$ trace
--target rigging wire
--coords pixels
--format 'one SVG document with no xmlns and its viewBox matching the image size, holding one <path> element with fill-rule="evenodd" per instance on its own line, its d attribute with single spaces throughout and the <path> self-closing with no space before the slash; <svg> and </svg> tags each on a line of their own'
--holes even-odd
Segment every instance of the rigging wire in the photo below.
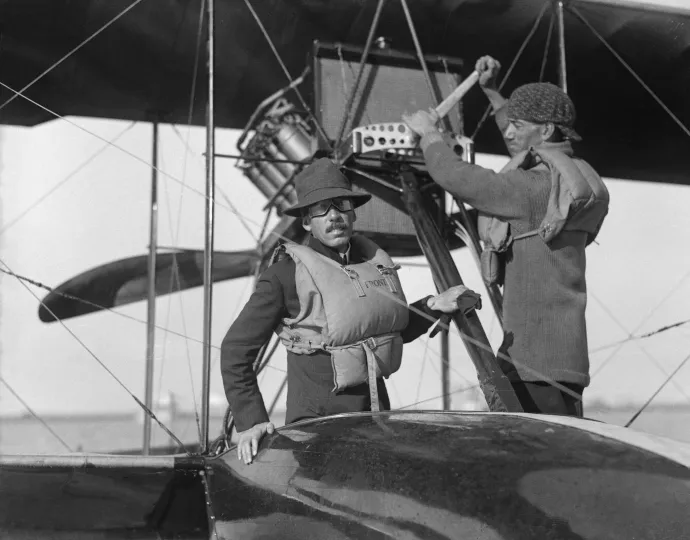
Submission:
<svg viewBox="0 0 690 540">
<path fill-rule="evenodd" d="M 250 11 L 266 40 L 281 68 L 291 85 L 294 81 L 294 79 L 287 68 L 276 48 L 261 20 L 251 4 L 249 0 L 243 0 Z M 329 139 L 324 129 L 311 110 L 299 89 L 295 85 L 294 90 L 299 99 L 304 110 L 312 120 L 316 128 L 319 132 L 324 142 L 330 145 Z"/>
<path fill-rule="evenodd" d="M 145 320 L 126 314 L 79 297 L 58 291 L 40 282 L 13 272 L 7 269 L 0 268 L 0 272 L 11 276 L 37 287 L 48 291 L 59 296 L 72 300 L 80 302 L 93 307 L 141 324 L 146 324 Z M 202 340 L 194 338 L 191 336 L 180 333 L 162 326 L 156 325 L 156 329 L 184 338 L 199 344 L 205 344 Z M 267 366 L 278 371 L 285 372 L 283 369 Z M 52 316 L 59 321 L 60 319 L 51 312 Z M 218 346 L 211 347 L 220 350 Z M 38 300 L 43 306 L 44 304 L 42 301 Z"/>
<path fill-rule="evenodd" d="M 644 81 L 636 72 L 622 57 L 606 40 L 587 20 L 578 9 L 568 3 L 567 7 L 597 38 L 626 69 L 662 108 L 679 127 L 684 131 L 686 135 L 690 136 L 690 129 L 680 120 L 651 88 Z"/>
<path fill-rule="evenodd" d="M 575 397 L 579 399 L 579 396 L 566 387 L 562 385 L 555 381 L 553 381 L 543 375 L 528 367 L 523 365 L 517 361 L 499 352 L 497 356 L 521 368 L 530 373 L 538 379 L 548 383 L 566 393 Z M 493 355 L 493 351 L 484 344 L 470 337 L 465 335 L 461 332 L 454 328 L 452 331 L 457 333 L 460 337 L 472 342 L 477 346 L 491 351 Z M 115 313 L 120 313 L 114 311 L 109 308 L 105 308 L 89 301 L 78 298 L 71 295 L 67 295 L 63 293 L 60 293 L 61 295 L 72 299 L 78 301 L 82 301 L 100 309 L 105 309 L 111 311 Z M 411 306 L 410 309 L 415 310 L 423 317 L 430 318 L 426 313 Z M 290 239 L 272 231 L 270 234 L 276 235 L 286 241 L 290 241 Z M 46 289 L 46 290 L 53 291 L 51 288 L 39 283 L 35 282 L 34 284 Z M 186 336 L 167 329 L 163 329 L 168 332 L 169 332 L 186 337 Z M 448 325 L 441 324 L 442 329 L 443 328 L 449 329 L 452 328 Z M 280 369 L 273 366 L 268 366 L 274 369 L 280 371 L 285 371 Z M 245 219 L 250 222 L 254 222 L 255 221 L 245 216 Z M 380 294 L 387 294 L 383 291 L 380 291 L 376 289 Z M 124 314 L 120 314 L 121 316 L 129 317 Z M 393 301 L 399 301 L 396 297 Z M 135 320 L 139 320 L 133 317 L 130 317 Z M 690 271 L 686 276 L 690 276 Z M 654 312 L 659 306 L 652 311 Z M 648 319 L 645 319 L 644 323 Z M 144 322 L 143 320 L 138 322 Z M 670 294 L 666 297 L 670 296 Z"/>
<path fill-rule="evenodd" d="M 153 170 L 179 184 L 185 189 L 190 191 L 206 199 L 206 194 L 194 188 L 183 183 L 182 181 L 157 167 L 155 167 L 145 159 L 140 157 L 120 146 L 111 143 L 104 138 L 48 108 L 25 95 L 20 93 L 8 85 L 0 81 L 1 86 L 19 95 L 24 99 L 45 111 L 86 133 L 104 142 L 117 149 Z M 219 206 L 233 213 L 231 209 L 214 199 L 214 204 Z"/>
<path fill-rule="evenodd" d="M 103 26 L 96 31 L 61 58 L 36 77 L 30 82 L 0 105 L 0 110 L 10 103 L 19 95 L 21 95 L 32 86 L 83 47 L 108 28 L 144 0 L 136 0 Z"/>
<path fill-rule="evenodd" d="M 19 395 L 5 379 L 0 374 L 0 380 L 12 394 L 32 416 L 48 430 L 67 450 L 68 452 L 73 453 L 74 451 L 53 429 L 50 425 L 46 422 L 30 407 L 26 401 L 22 399 Z"/>
<path fill-rule="evenodd" d="M 181 139 L 186 150 L 183 159 L 182 186 L 186 186 L 188 158 L 189 154 L 194 155 L 189 146 L 189 140 L 195 102 L 199 60 L 201 46 L 206 0 L 201 0 L 198 18 L 194 60 L 187 121 L 187 136 L 186 140 L 182 138 L 176 126 L 172 124 L 173 132 Z M 184 342 L 195 416 L 200 442 L 202 439 L 202 432 L 191 364 L 191 352 L 189 346 L 189 340 L 185 337 Z M 178 198 L 176 226 L 173 227 L 171 215 L 168 211 L 169 225 L 172 236 L 172 242 L 174 246 L 178 245 L 181 222 L 183 190 L 181 191 Z M 179 266 L 176 254 L 172 253 L 173 274 L 170 284 L 169 293 L 171 295 L 176 284 L 178 292 L 181 288 Z M 187 334 L 186 320 L 182 297 L 178 295 L 180 311 L 184 334 Z M 168 324 L 172 305 L 172 300 L 168 304 L 166 328 Z M 167 343 L 168 333 L 164 342 L 164 350 Z M 189 0 L 185 5 L 185 13 L 189 5 Z M 166 193 L 169 202 L 169 193 L 166 188 Z M 178 35 L 181 27 L 182 20 L 178 29 Z M 162 381 L 162 364 L 160 377 Z M 165 354 L 162 361 L 165 362 Z"/>
<path fill-rule="evenodd" d="M 407 0 L 400 0 L 401 5 L 407 22 L 419 62 L 421 66 L 431 99 L 431 102 L 436 108 L 439 103 L 438 97 L 435 91 L 425 58 L 418 37 L 412 16 L 408 5 Z"/>
<path fill-rule="evenodd" d="M 563 392 L 577 399 L 582 399 L 580 396 L 568 388 L 537 371 L 502 353 L 498 352 L 495 356 L 513 364 L 537 378 L 537 380 L 543 381 L 557 388 Z M 494 354 L 491 347 L 465 334 L 458 329 L 444 323 L 440 323 L 439 326 L 455 333 L 460 337 L 476 346 L 486 350 Z M 413 306 L 409 306 L 409 309 L 417 313 L 421 316 L 435 323 L 435 319 Z M 401 302 L 397 297 L 390 295 L 386 292 L 378 289 L 374 289 L 379 293 L 390 297 L 392 301 Z M 269 233 L 275 235 L 289 242 L 292 240 L 278 233 L 273 232 Z M 271 366 L 272 368 L 281 371 L 285 371 L 278 368 Z M 253 222 L 254 220 L 245 217 L 249 222 Z M 74 297 L 75 300 L 80 301 L 81 299 Z M 89 304 L 93 304 L 90 301 L 84 301 Z M 166 331 L 175 332 L 166 329 Z M 41 284 L 45 288 L 52 290 L 46 287 Z M 92 305 L 97 306 L 97 304 Z"/>
<path fill-rule="evenodd" d="M 690 275 L 690 270 L 671 289 L 667 294 L 647 315 L 635 328 L 631 333 L 634 336 L 613 345 L 617 347 L 599 366 L 596 371 L 592 373 L 591 377 L 592 379 L 600 372 L 604 369 L 604 368 L 620 350 L 624 344 L 633 339 L 637 339 L 634 335 L 638 332 L 640 328 L 646 324 L 661 306 L 671 297 Z M 651 334 L 660 333 L 655 331 Z"/>
<path fill-rule="evenodd" d="M 189 341 L 186 337 L 184 340 L 187 365 L 195 417 L 199 435 L 199 440 L 201 440 L 201 428 L 193 374 L 191 362 L 191 353 L 189 345 Z M 176 287 L 178 292 L 182 291 L 180 279 L 179 264 L 177 260 L 177 252 L 172 252 L 172 277 L 168 291 L 170 296 Z M 157 403 L 159 402 L 162 389 L 163 376 L 165 364 L 167 357 L 166 353 L 168 341 L 170 334 L 166 334 L 163 340 L 159 378 Z M 179 219 L 177 230 L 173 224 L 170 209 L 172 205 L 170 201 L 170 194 L 166 183 L 165 193 L 168 204 L 168 226 L 173 236 L 172 241 L 174 247 L 178 246 L 179 230 Z M 178 302 L 182 325 L 182 330 L 185 335 L 188 334 L 182 295 L 178 295 Z M 165 327 L 169 328 L 173 299 L 169 297 L 167 309 Z M 165 166 L 163 154 L 160 156 L 161 161 Z M 178 209 L 181 208 L 181 195 L 179 201 L 180 203 Z"/>
<path fill-rule="evenodd" d="M 690 359 L 690 355 L 688 355 L 674 371 L 667 378 L 657 390 L 633 416 L 625 425 L 626 428 L 631 426 L 631 425 L 640 415 L 646 408 L 656 397 L 663 389 L 687 363 Z"/>
<path fill-rule="evenodd" d="M 429 340 L 426 340 L 425 344 L 425 348 L 421 364 L 420 372 L 418 377 L 419 377 L 415 399 L 418 400 L 422 385 L 424 372 L 428 358 Z"/>
<path fill-rule="evenodd" d="M 477 388 L 479 388 L 480 384 L 474 384 L 464 388 L 457 389 L 451 392 L 442 394 L 431 398 L 427 398 L 423 400 L 398 408 L 397 410 L 400 410 L 410 408 L 420 404 L 439 399 L 442 399 L 443 397 L 465 392 Z"/>
<path fill-rule="evenodd" d="M 21 96 L 28 101 L 43 109 L 59 118 L 61 118 L 79 129 L 88 133 L 101 140 L 107 141 L 98 135 L 89 131 L 81 126 L 63 117 L 17 91 L 4 83 L 0 82 L 0 85 Z M 550 380 L 541 374 L 526 366 L 521 366 L 525 371 L 532 372 L 539 380 L 543 380 L 558 388 L 565 393 L 572 394 L 574 397 L 579 398 L 577 395 L 565 386 L 561 385 L 555 381 Z M 536 29 L 545 9 L 545 6 L 540 13 L 540 15 L 528 38 L 521 49 L 513 63 L 511 69 L 513 68 L 519 56 Z M 191 190 L 205 198 L 206 198 L 206 195 L 190 187 L 183 184 L 176 178 L 169 174 L 159 170 L 160 173 L 169 178 L 179 183 L 184 187 Z M 112 145 L 139 161 L 145 164 L 149 167 L 153 168 L 153 166 L 145 160 L 126 150 L 116 145 Z M 506 360 L 516 365 L 520 366 L 520 363 L 500 353 L 498 353 L 500 357 L 505 356 Z M 471 341 L 477 341 L 460 333 L 459 335 L 465 339 Z M 488 349 L 485 344 L 477 342 L 476 345 L 482 348 Z M 509 70 L 502 84 L 504 83 L 511 71 Z M 237 213 L 222 205 L 220 205 L 232 212 Z M 427 315 L 420 311 L 424 317 Z M 385 294 L 382 290 L 378 292 Z M 219 204 L 216 200 L 214 204 Z M 253 220 L 247 220 L 251 222 Z"/>
<path fill-rule="evenodd" d="M 539 78 L 539 82 L 542 82 L 544 77 L 546 67 L 552 39 L 553 30 L 555 23 L 555 12 L 552 8 L 546 42 L 543 55 Z"/>
<path fill-rule="evenodd" d="M 183 444 L 156 416 L 135 394 L 130 391 L 127 387 L 91 350 L 62 320 L 58 319 L 49 307 L 45 305 L 23 280 L 18 279 L 19 283 L 38 301 L 43 305 L 43 306 L 61 325 L 82 347 L 86 352 L 102 366 L 110 375 L 134 400 L 144 411 L 148 415 L 174 440 L 184 448 Z M 0 263 L 10 272 L 12 272 L 11 268 L 0 258 Z M 187 454 L 192 455 L 188 451 Z"/>
<path fill-rule="evenodd" d="M 82 162 L 66 176 L 32 204 L 18 215 L 4 224 L 0 230 L 0 236 L 5 233 L 50 196 L 74 177 L 112 145 L 136 125 L 136 121 L 133 121 L 113 138 L 95 152 L 88 158 Z"/>
<path fill-rule="evenodd" d="M 601 36 L 599 36 L 596 32 L 579 13 L 575 8 L 571 8 L 573 12 L 581 18 L 585 24 L 587 24 L 597 37 L 602 40 L 609 49 L 624 65 L 633 75 L 652 95 L 666 111 L 680 126 L 689 135 L 690 135 L 690 131 L 684 126 L 663 103 L 653 92 L 649 87 L 644 84 L 644 83 L 624 61 L 619 57 L 615 51 L 608 46 Z M 649 334 L 649 335 L 653 335 L 656 333 L 670 329 L 681 325 L 689 321 L 683 321 L 685 322 L 676 323 L 676 324 L 665 327 L 654 332 Z M 642 337 L 643 337 L 647 336 L 645 335 L 641 336 L 631 336 L 626 340 L 624 341 L 629 341 L 632 339 L 638 339 Z M 26 88 L 19 91 L 21 92 L 16 92 L 14 96 L 10 99 L 13 99 L 22 92 L 26 89 Z M 505 81 L 510 73 L 510 70 L 506 75 L 505 79 L 501 85 L 502 87 L 505 82 Z M 131 9 L 134 5 L 138 4 L 141 0 L 136 1 L 134 4 L 127 9 Z M 522 51 L 518 52 L 518 56 L 515 61 L 517 61 L 517 59 L 521 53 Z M 1 106 L 0 105 L 0 109 L 5 106 L 4 105 L 8 103 L 7 102 Z M 233 213 L 240 214 L 233 209 L 232 209 Z M 526 43 L 525 42 L 523 45 L 523 50 L 526 45 Z M 543 15 L 543 10 L 540 15 L 540 19 L 541 19 L 541 15 Z M 250 8 L 251 9 L 247 0 L 246 1 L 246 2 Z M 530 36 L 532 35 L 528 36 L 528 40 L 532 37 Z M 478 130 L 480 126 L 478 126 L 477 130 Z M 6 88 L 10 88 L 5 85 L 2 85 L 8 87 Z M 535 26 L 535 31 L 536 29 L 536 24 Z M 512 68 L 514 66 L 511 66 L 511 70 Z M 33 81 L 31 84 L 36 81 Z M 632 422 L 634 419 L 630 421 Z M 12 90 L 11 87 L 10 90 Z M 253 10 L 252 11 L 254 14 Z M 43 76 L 42 74 L 41 77 Z M 21 96 L 24 97 L 26 96 Z M 476 130 L 475 133 L 476 135 Z"/>
<path fill-rule="evenodd" d="M 231 201 L 229 197 L 225 192 L 220 186 L 216 185 L 216 188 L 228 206 L 231 210 L 238 218 L 241 223 L 245 229 L 250 235 L 255 242 L 259 243 L 260 241 L 255 232 L 251 230 L 241 213 L 238 212 L 235 206 Z"/>
<path fill-rule="evenodd" d="M 591 292 L 589 293 L 597 303 L 603 308 L 606 313 L 616 324 L 621 329 L 631 338 L 633 336 L 618 319 L 598 297 Z M 668 375 L 664 368 L 644 347 L 640 346 L 639 348 L 647 357 L 661 372 L 664 376 Z M 674 384 L 679 391 L 686 399 L 690 404 L 690 397 L 680 385 L 677 381 L 673 381 Z M 677 324 L 672 326 L 675 327 L 679 325 Z M 630 338 L 626 341 L 632 341 Z"/>
<path fill-rule="evenodd" d="M 512 72 L 527 46 L 536 32 L 546 10 L 550 3 L 545 1 L 538 15 L 536 20 L 528 34 L 518 50 L 518 51 L 498 88 L 499 92 L 502 90 Z M 487 119 L 491 111 L 491 105 L 488 105 L 470 138 L 473 140 L 476 138 L 477 134 Z"/>
</svg>

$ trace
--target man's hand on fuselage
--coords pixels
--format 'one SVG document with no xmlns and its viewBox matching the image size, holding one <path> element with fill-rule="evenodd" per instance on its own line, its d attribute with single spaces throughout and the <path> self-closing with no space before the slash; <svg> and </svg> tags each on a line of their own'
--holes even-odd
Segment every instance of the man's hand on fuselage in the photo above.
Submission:
<svg viewBox="0 0 690 540">
<path fill-rule="evenodd" d="M 275 428 L 272 422 L 266 422 L 254 425 L 252 428 L 242 432 L 238 432 L 237 454 L 239 460 L 244 461 L 245 464 L 251 464 L 258 451 L 259 444 L 264 435 L 273 433 Z"/>
</svg>

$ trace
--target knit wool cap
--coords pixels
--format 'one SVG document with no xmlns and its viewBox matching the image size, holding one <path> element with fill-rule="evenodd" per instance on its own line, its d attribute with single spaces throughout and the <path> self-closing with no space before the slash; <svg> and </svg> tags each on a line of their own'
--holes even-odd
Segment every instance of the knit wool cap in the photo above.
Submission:
<svg viewBox="0 0 690 540">
<path fill-rule="evenodd" d="M 561 132 L 565 138 L 577 141 L 582 139 L 573 128 L 576 117 L 575 107 L 570 97 L 557 86 L 550 83 L 530 83 L 519 87 L 512 93 L 507 105 L 507 117 L 511 120 L 524 120 L 538 124 L 553 123 Z"/>
<path fill-rule="evenodd" d="M 364 204 L 371 199 L 371 194 L 352 191 L 350 181 L 329 158 L 320 158 L 309 165 L 296 176 L 294 183 L 299 203 L 285 210 L 284 213 L 291 216 L 300 217 L 302 209 L 321 201 L 338 197 L 347 197 L 351 199 L 355 208 Z"/>
</svg>

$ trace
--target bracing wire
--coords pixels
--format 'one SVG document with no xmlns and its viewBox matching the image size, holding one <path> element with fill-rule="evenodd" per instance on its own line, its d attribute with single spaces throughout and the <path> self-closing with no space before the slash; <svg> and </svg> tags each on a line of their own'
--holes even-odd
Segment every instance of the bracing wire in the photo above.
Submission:
<svg viewBox="0 0 690 540">
<path fill-rule="evenodd" d="M 625 341 L 628 342 L 633 341 L 632 335 L 619 320 L 597 296 L 592 293 L 590 293 L 594 299 L 602 308 L 611 319 L 615 322 L 617 326 L 627 334 L 629 339 Z M 650 354 L 647 351 L 644 347 L 638 347 L 665 377 L 668 375 L 665 370 L 657 360 Z M 673 381 L 674 384 L 679 391 L 686 399 L 690 404 L 690 398 L 683 387 L 675 381 Z M 674 328 L 681 324 L 670 325 Z M 652 335 L 653 335 L 659 332 L 653 332 Z"/>
<path fill-rule="evenodd" d="M 521 45 L 504 77 L 499 86 L 498 90 L 501 91 L 527 46 L 536 32 L 547 8 L 550 4 L 550 2 L 544 2 L 544 4 L 538 15 L 536 20 L 525 39 Z M 476 138 L 477 134 L 487 120 L 491 110 L 491 105 L 488 105 L 470 138 L 473 140 Z"/>
<path fill-rule="evenodd" d="M 273 54 L 289 82 L 292 84 L 294 79 L 287 68 L 265 27 L 257 13 L 254 9 L 249 0 L 244 0 L 245 3 L 255 20 L 268 44 Z M 319 132 L 325 143 L 328 143 L 329 139 L 324 129 L 311 110 L 302 94 L 295 85 L 294 90 L 304 110 L 311 118 L 316 128 Z"/>
<path fill-rule="evenodd" d="M 427 398 L 423 400 L 410 404 L 397 408 L 400 410 L 410 408 L 423 403 L 440 399 L 444 397 L 461 393 L 474 389 L 479 387 L 479 384 L 473 384 L 473 385 L 458 389 L 448 393 L 444 393 L 440 395 L 431 398 Z"/>
<path fill-rule="evenodd" d="M 147 321 L 126 314 L 79 297 L 58 291 L 40 282 L 13 272 L 7 269 L 0 268 L 0 272 L 9 275 L 29 284 L 65 298 L 83 303 L 99 310 L 102 310 L 135 322 L 146 325 Z M 156 325 L 155 329 L 172 334 L 199 344 L 204 344 L 203 340 L 197 339 L 191 336 L 166 328 L 162 326 Z M 268 366 L 278 371 L 285 372 L 285 370 Z M 57 320 L 60 319 L 53 313 L 50 314 Z M 218 346 L 211 347 L 220 350 Z M 39 300 L 42 306 L 44 304 Z"/>
<path fill-rule="evenodd" d="M 47 305 L 45 305 L 23 280 L 19 279 L 19 283 L 43 306 L 80 345 L 99 365 L 124 389 L 145 412 L 148 415 L 174 440 L 182 447 L 184 448 L 183 444 L 156 416 L 135 394 L 130 391 L 127 387 L 97 356 L 67 325 L 54 314 Z M 0 258 L 0 263 L 10 272 L 12 272 L 11 268 Z"/>
<path fill-rule="evenodd" d="M 549 54 L 551 43 L 554 25 L 555 25 L 555 13 L 552 9 L 545 46 L 541 65 L 539 78 L 539 82 L 543 81 Z"/>
<path fill-rule="evenodd" d="M 201 434 L 200 422 L 198 412 L 198 407 L 191 365 L 191 352 L 189 346 L 189 339 L 185 338 L 184 343 L 193 404 L 198 429 Z M 168 291 L 168 294 L 172 294 L 174 290 L 181 291 L 180 275 L 176 252 L 173 252 L 172 263 L 172 277 Z M 163 340 L 162 360 L 159 372 L 159 382 L 158 386 L 159 398 L 162 390 L 162 382 L 165 363 L 167 357 L 166 352 L 169 334 L 166 334 Z M 171 232 L 173 246 L 178 246 L 179 230 L 179 212 L 178 215 L 178 226 L 177 230 L 173 224 L 171 212 L 167 211 L 168 225 Z M 184 307 L 182 297 L 178 295 L 178 301 L 182 326 L 182 331 L 184 335 L 188 334 Z M 169 327 L 170 318 L 173 301 L 174 300 L 170 299 L 167 307 L 165 328 Z M 172 208 L 169 191 L 166 186 L 165 192 L 168 203 L 168 210 Z M 183 174 L 183 182 L 185 179 L 185 171 Z M 180 201 L 179 208 L 181 208 L 181 196 Z M 163 161 L 163 155 L 160 160 Z"/>
<path fill-rule="evenodd" d="M 186 186 L 188 155 L 194 155 L 189 146 L 189 140 L 195 102 L 199 60 L 201 46 L 206 0 L 201 0 L 198 18 L 194 60 L 187 121 L 187 138 L 183 139 L 174 124 L 172 125 L 174 133 L 182 140 L 186 150 L 183 159 L 182 186 Z M 185 338 L 185 349 L 195 417 L 200 442 L 202 439 L 202 432 L 191 365 L 191 355 L 188 338 Z M 176 224 L 175 228 L 170 222 L 173 245 L 177 246 L 179 239 L 179 234 L 181 223 L 183 191 L 179 193 Z M 177 257 L 173 253 L 173 278 L 170 284 L 170 294 L 175 286 L 181 291 L 179 267 Z M 179 296 L 179 305 L 184 334 L 187 334 L 186 318 L 182 298 Z M 169 302 L 167 315 L 169 319 L 172 302 Z M 173 217 L 168 213 L 169 221 Z M 164 339 L 164 346 L 168 341 Z M 187 3 L 184 10 L 188 7 L 189 3 Z"/>
<path fill-rule="evenodd" d="M 195 417 L 199 435 L 199 440 L 201 440 L 201 430 L 196 393 L 192 368 L 191 353 L 189 345 L 189 341 L 186 337 L 184 340 L 187 366 Z M 176 252 L 173 252 L 172 263 L 172 277 L 168 291 L 171 295 L 176 287 L 178 292 L 181 291 L 180 275 Z M 163 375 L 167 356 L 166 353 L 167 345 L 170 334 L 166 334 L 163 340 L 162 357 L 159 373 L 158 396 L 157 403 L 160 398 L 160 394 L 162 390 Z M 173 225 L 171 212 L 167 211 L 168 225 L 172 235 L 173 246 L 177 246 L 179 237 L 179 219 L 177 230 Z M 179 294 L 178 301 L 183 334 L 188 335 L 183 299 Z M 169 327 L 171 311 L 173 300 L 170 298 L 166 315 L 166 319 L 165 328 Z M 166 184 L 165 194 L 168 202 L 168 210 L 172 208 L 169 191 Z M 161 154 L 161 161 L 164 165 L 163 158 Z M 181 196 L 179 208 L 181 208 Z M 185 179 L 183 173 L 183 182 Z"/>
<path fill-rule="evenodd" d="M 591 376 L 592 379 L 605 368 L 608 363 L 612 360 L 625 343 L 634 339 L 639 339 L 635 335 L 639 330 L 656 312 L 678 289 L 690 275 L 690 270 L 679 280 L 656 306 L 652 308 L 645 318 L 640 322 L 630 334 L 632 336 L 620 342 L 604 347 L 607 348 L 617 347 L 601 364 Z M 658 333 L 660 331 L 654 331 L 651 335 Z"/>
<path fill-rule="evenodd" d="M 683 130 L 686 135 L 690 136 L 690 129 L 680 120 L 651 88 L 607 41 L 589 22 L 580 12 L 577 8 L 571 5 L 566 6 L 596 37 L 627 70 L 661 107 L 678 126 Z"/>
<path fill-rule="evenodd" d="M 509 362 L 521 367 L 526 371 L 531 372 L 538 380 L 542 380 L 558 388 L 562 391 L 579 399 L 577 395 L 569 389 L 535 371 L 528 367 L 522 365 L 518 362 L 501 353 L 497 353 L 499 357 Z M 105 308 L 94 303 L 69 295 L 63 293 L 59 293 L 63 296 L 77 301 L 81 301 L 99 308 L 107 310 L 143 323 L 145 322 L 129 316 L 128 315 L 119 313 L 109 308 Z M 460 337 L 474 343 L 479 347 L 490 350 L 486 345 L 477 341 L 470 337 L 465 335 L 457 329 L 453 328 L 453 331 L 457 333 Z M 37 282 L 24 278 L 28 281 L 36 285 L 49 291 L 54 291 L 51 288 Z M 410 309 L 415 310 L 423 317 L 430 318 L 427 314 L 422 311 L 410 306 Z M 275 235 L 289 242 L 291 240 L 273 231 L 269 234 Z M 167 332 L 179 335 L 182 337 L 189 337 L 182 334 L 163 328 Z M 254 222 L 258 227 L 260 225 L 250 218 L 245 216 L 245 219 L 250 222 Z M 280 371 L 285 371 L 273 366 L 267 366 L 273 369 Z M 447 329 L 452 328 L 448 325 L 441 325 Z M 375 290 L 381 294 L 387 294 L 383 291 Z M 396 297 L 393 301 L 399 301 Z M 199 339 L 195 341 L 202 343 Z M 688 277 L 689 273 L 684 277 Z"/>
<path fill-rule="evenodd" d="M 153 170 L 155 170 L 163 176 L 181 185 L 183 189 L 190 191 L 206 199 L 206 194 L 192 187 L 187 185 L 177 178 L 157 167 L 154 167 L 151 163 L 122 147 L 112 143 L 98 134 L 94 133 L 43 105 L 25 95 L 21 94 L 10 86 L 0 81 L 1 86 L 19 95 L 24 99 L 45 111 L 84 132 L 104 142 L 117 149 Z M 219 206 L 232 213 L 234 213 L 230 208 L 220 203 L 214 199 L 214 204 Z"/>
<path fill-rule="evenodd" d="M 499 352 L 497 356 L 517 366 L 530 373 L 539 380 L 546 382 L 566 393 L 578 399 L 581 397 L 571 390 L 555 381 L 552 380 L 542 374 Z M 441 324 L 441 327 L 456 333 L 460 337 L 474 344 L 479 347 L 493 352 L 488 346 L 466 335 L 450 325 Z M 143 323 L 145 322 L 129 316 L 125 314 L 121 314 L 109 308 L 105 308 L 89 301 L 68 295 L 63 293 L 62 295 L 77 301 L 82 301 L 97 308 L 107 310 Z M 410 306 L 411 310 L 415 311 L 423 317 L 432 320 L 431 317 L 422 311 Z M 290 239 L 273 231 L 269 234 L 275 235 L 284 240 L 290 242 Z M 47 290 L 52 291 L 51 288 L 37 282 L 32 283 Z M 185 335 L 163 328 L 165 331 L 185 337 Z M 259 226 L 254 220 L 245 216 L 246 221 L 253 222 Z M 270 365 L 268 367 L 278 371 L 285 371 Z M 384 291 L 374 289 L 380 294 L 388 294 Z M 400 300 L 391 296 L 392 299 L 399 302 Z M 200 343 L 203 342 L 199 340 L 194 340 Z"/>
<path fill-rule="evenodd" d="M 426 340 L 424 353 L 422 359 L 418 382 L 417 389 L 415 397 L 415 401 L 419 399 L 419 395 L 421 391 L 422 381 L 423 383 L 423 377 L 428 357 L 429 344 L 429 340 Z"/>
<path fill-rule="evenodd" d="M 82 162 L 60 181 L 56 184 L 48 191 L 18 215 L 4 224 L 0 230 L 0 236 L 5 233 L 14 226 L 22 219 L 31 212 L 44 201 L 73 178 L 106 150 L 123 136 L 136 125 L 136 121 L 133 121 L 113 138 Z"/>
<path fill-rule="evenodd" d="M 80 43 L 69 52 L 49 67 L 21 89 L 17 92 L 10 89 L 14 94 L 3 103 L 0 106 L 0 110 L 10 103 L 19 95 L 21 95 L 33 85 L 87 44 L 126 14 L 144 0 L 136 0 L 103 26 Z"/>
<path fill-rule="evenodd" d="M 645 403 L 633 416 L 625 425 L 625 427 L 630 427 L 631 425 L 664 388 L 687 363 L 690 359 L 690 355 L 688 355 L 679 365 L 665 380 L 660 386 Z"/>
<path fill-rule="evenodd" d="M 0 380 L 10 392 L 34 418 L 48 430 L 60 443 L 69 453 L 75 452 L 55 431 L 48 423 L 44 421 L 12 387 L 1 375 Z"/>
<path fill-rule="evenodd" d="M 14 92 L 18 95 L 21 95 L 21 92 L 17 92 L 15 91 L 11 88 L 4 84 L 0 83 L 3 86 L 9 89 Z M 43 107 L 29 99 L 31 101 L 40 107 L 44 109 L 53 114 L 55 114 L 56 113 L 52 113 L 53 112 L 49 110 L 44 107 Z M 525 45 L 526 47 L 526 42 L 529 40 L 526 40 L 526 41 L 523 45 L 522 49 L 524 50 Z M 542 11 L 539 18 L 540 20 L 543 13 L 543 9 Z M 534 29 L 536 32 L 536 29 L 538 22 L 535 25 Z M 80 127 L 76 125 L 77 124 L 72 124 L 81 129 L 84 129 Z M 23 97 L 27 100 L 26 96 L 21 96 Z M 527 37 L 531 39 L 531 35 Z M 521 54 L 521 50 L 520 52 L 517 54 Z M 55 116 L 59 117 L 61 116 L 57 115 Z M 203 196 L 204 196 L 203 194 L 199 193 L 200 194 Z M 255 13 L 253 10 L 251 11 L 254 13 Z M 139 161 L 145 161 L 143 160 L 139 159 L 141 160 Z M 248 2 L 246 3 L 249 5 Z M 135 157 L 136 159 L 136 156 L 132 156 Z M 149 165 L 150 167 L 150 164 L 146 164 Z M 248 7 L 250 7 L 251 10 L 251 6 Z M 669 113 L 671 112 L 669 111 L 668 111 Z M 168 175 L 167 175 L 165 176 L 170 176 Z M 507 74 L 506 77 L 507 79 Z M 504 81 L 505 83 L 505 78 Z M 84 131 L 86 131 L 85 129 Z M 165 174 L 164 172 L 163 174 Z M 517 58 L 516 59 L 517 61 Z"/>
</svg>

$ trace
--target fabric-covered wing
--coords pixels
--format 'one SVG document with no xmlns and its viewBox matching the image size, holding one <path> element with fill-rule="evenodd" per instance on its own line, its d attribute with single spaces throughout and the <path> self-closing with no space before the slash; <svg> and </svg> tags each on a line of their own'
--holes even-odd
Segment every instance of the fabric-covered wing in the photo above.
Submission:
<svg viewBox="0 0 690 540">
<path fill-rule="evenodd" d="M 574 0 L 566 2 L 565 27 L 569 91 L 579 109 L 577 128 L 584 139 L 580 153 L 605 176 L 690 184 L 689 138 L 571 10 L 575 7 L 686 125 L 690 125 L 690 113 L 686 99 L 690 92 L 690 9 L 652 9 L 621 0 Z M 27 90 L 26 95 L 61 114 L 147 120 L 155 110 L 162 122 L 187 123 L 200 2 L 182 1 L 142 2 Z M 2 30 L 2 82 L 17 90 L 23 87 L 133 3 L 129 0 L 73 0 L 65 3 L 52 0 L 6 0 L 0 7 Z M 469 72 L 477 57 L 490 53 L 508 67 L 545 3 L 551 0 L 449 0 L 442 2 L 408 0 L 424 52 L 464 58 Z M 220 127 L 243 128 L 258 103 L 288 82 L 244 2 L 237 0 L 217 1 L 216 123 Z M 376 3 L 357 0 L 322 1 L 306 0 L 253 0 L 253 5 L 291 74 L 295 76 L 305 68 L 314 40 L 364 45 Z M 549 27 L 549 9 L 504 88 L 508 93 L 518 85 L 539 78 Z M 389 37 L 395 49 L 414 51 L 400 2 L 387 2 L 376 34 Z M 30 125 L 52 119 L 48 113 L 19 97 L 0 111 L 2 123 Z M 472 131 L 487 105 L 484 96 L 476 89 L 463 101 L 467 127 Z M 477 137 L 476 151 L 500 154 L 506 152 L 494 126 L 488 126 Z M 204 124 L 205 73 L 199 69 L 193 123 Z M 553 38 L 545 71 L 546 80 L 557 81 L 557 48 Z M 13 95 L 9 90 L 1 88 L 0 104 Z M 302 90 L 308 94 L 311 85 L 305 83 Z"/>
<path fill-rule="evenodd" d="M 39 310 L 39 319 L 44 322 L 54 322 L 56 318 L 62 320 L 147 299 L 148 291 L 148 256 L 143 255 L 112 262 L 92 269 L 69 280 L 55 289 L 44 298 Z M 203 251 L 190 250 L 158 254 L 156 264 L 156 295 L 160 296 L 203 285 Z M 214 282 L 249 276 L 253 274 L 262 257 L 256 249 L 236 252 L 215 252 L 212 278 Z"/>
</svg>

